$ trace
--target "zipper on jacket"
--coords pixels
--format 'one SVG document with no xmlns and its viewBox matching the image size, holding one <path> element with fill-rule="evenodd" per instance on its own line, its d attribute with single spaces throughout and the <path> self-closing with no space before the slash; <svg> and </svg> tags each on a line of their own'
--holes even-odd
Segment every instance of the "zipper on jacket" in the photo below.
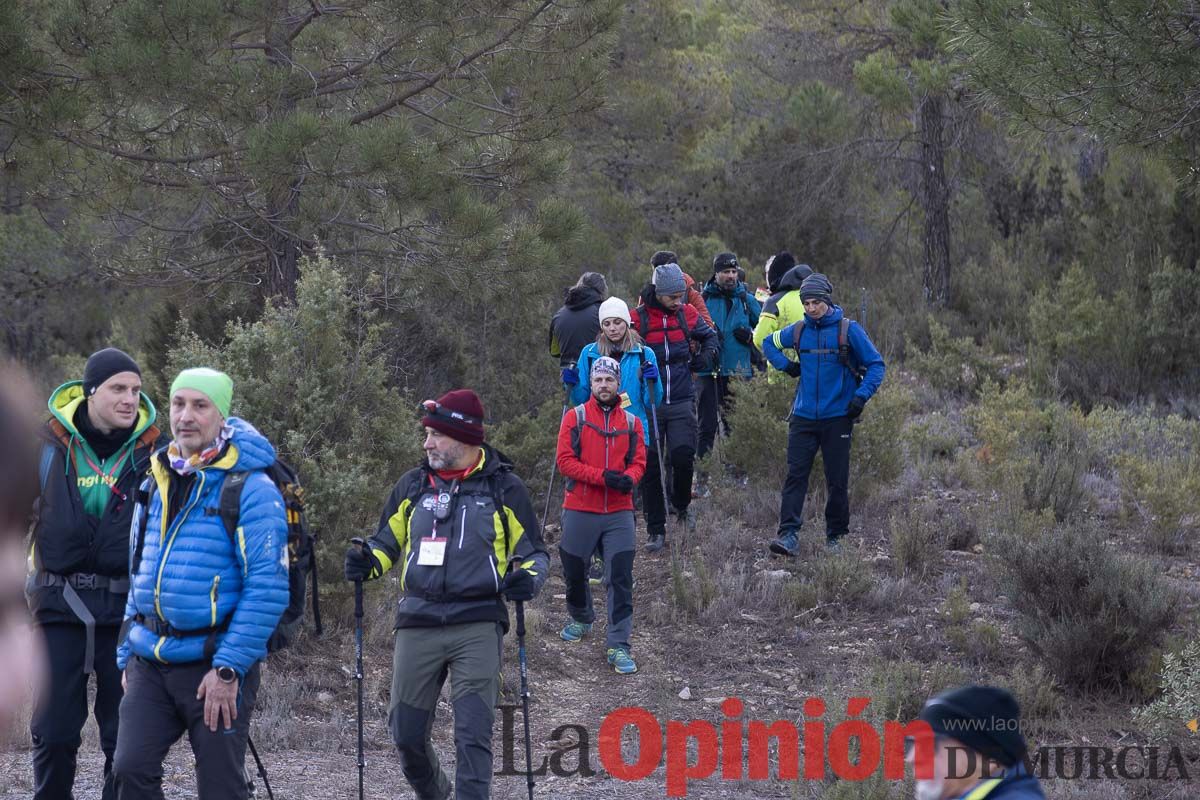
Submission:
<svg viewBox="0 0 1200 800">
<path fill-rule="evenodd" d="M 218 590 L 220 579 L 220 575 L 214 576 L 210 592 L 211 616 L 210 626 L 216 628 L 218 608 L 217 604 L 218 600 Z"/>
<path fill-rule="evenodd" d="M 671 376 L 669 342 L 669 334 L 666 315 L 664 313 L 662 322 L 663 328 L 664 358 L 664 369 L 666 373 L 664 400 L 664 404 L 670 404 L 671 388 Z"/>
<path fill-rule="evenodd" d="M 181 510 L 175 521 L 167 543 L 163 549 L 154 588 L 154 602 L 155 612 L 162 621 L 166 622 L 160 606 L 161 586 L 165 566 L 174 542 L 183 523 L 187 516 L 197 503 L 202 492 L 206 481 L 206 472 L 202 470 L 197 473 L 199 480 L 194 489 L 191 503 Z M 169 505 L 169 497 L 163 501 Z"/>
<path fill-rule="evenodd" d="M 610 437 L 607 435 L 611 432 L 610 423 L 610 410 L 602 409 L 604 416 L 604 427 L 605 431 L 604 442 L 604 468 L 606 471 L 609 467 L 609 455 Z M 608 499 L 609 489 L 606 483 L 603 492 L 603 503 L 604 513 L 608 513 Z"/>
</svg>

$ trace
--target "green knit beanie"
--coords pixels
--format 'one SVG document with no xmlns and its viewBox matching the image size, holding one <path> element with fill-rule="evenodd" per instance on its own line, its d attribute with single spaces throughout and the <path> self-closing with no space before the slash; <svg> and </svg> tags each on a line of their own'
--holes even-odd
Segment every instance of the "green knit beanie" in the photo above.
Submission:
<svg viewBox="0 0 1200 800">
<path fill-rule="evenodd" d="M 233 390 L 233 382 L 229 376 L 219 371 L 203 367 L 182 370 L 171 385 L 170 393 L 172 397 L 179 389 L 192 389 L 205 394 L 225 417 L 229 417 Z"/>
</svg>

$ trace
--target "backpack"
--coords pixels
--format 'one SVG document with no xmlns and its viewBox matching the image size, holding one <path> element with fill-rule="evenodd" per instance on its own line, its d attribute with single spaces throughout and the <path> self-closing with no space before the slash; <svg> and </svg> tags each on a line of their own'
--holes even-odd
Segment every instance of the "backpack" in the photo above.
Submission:
<svg viewBox="0 0 1200 800">
<path fill-rule="evenodd" d="M 311 574 L 314 631 L 319 635 L 323 632 L 319 608 L 318 574 L 316 552 L 316 538 L 309 527 L 305 512 L 304 489 L 294 468 L 282 460 L 277 459 L 265 472 L 283 496 L 287 522 L 289 602 L 267 644 L 268 654 L 289 646 L 293 642 L 300 628 L 305 611 L 309 578 Z M 219 512 L 232 544 L 236 545 L 241 497 L 249 472 L 232 472 L 227 474 L 220 493 Z"/>
<path fill-rule="evenodd" d="M 621 434 L 627 435 L 629 439 L 625 460 L 625 470 L 629 468 L 635 457 L 638 439 L 634 415 L 626 409 L 622 409 L 625 415 L 627 430 L 620 430 L 606 431 L 594 424 L 586 421 L 585 404 L 581 404 L 574 407 L 577 424 L 570 432 L 571 447 L 576 458 L 581 458 L 582 447 L 581 442 L 581 433 L 584 426 L 591 428 L 606 438 L 611 438 Z M 572 478 L 565 481 L 568 492 L 574 488 L 575 482 Z"/>
<path fill-rule="evenodd" d="M 646 336 L 649 330 L 648 309 L 644 304 L 635 309 L 638 313 L 638 322 L 637 329 L 645 344 L 649 346 Z M 676 317 L 680 328 L 684 334 L 684 343 L 690 342 L 691 336 L 691 332 L 686 321 L 686 316 L 682 305 L 676 310 Z M 666 341 L 668 330 L 664 322 L 663 330 L 664 334 L 664 341 Z"/>
<path fill-rule="evenodd" d="M 312 603 L 314 628 L 317 635 L 324 633 L 320 613 L 315 534 L 309 528 L 305 513 L 304 491 L 295 470 L 285 462 L 277 459 L 265 472 L 280 492 L 284 500 L 287 528 L 289 602 L 267 644 L 268 654 L 290 646 L 300 628 L 305 609 L 309 574 L 312 580 Z M 241 498 L 249 472 L 228 472 L 219 495 L 218 511 L 231 544 L 236 550 Z M 137 500 L 141 508 L 130 574 L 135 575 L 140 567 L 150 503 L 150 495 L 153 478 L 148 478 L 137 492 Z M 206 645 L 206 656 L 211 658 L 210 650 L 215 650 L 215 635 L 228 629 L 232 615 L 210 631 L 209 641 Z M 158 629 L 168 630 L 170 626 L 154 624 Z"/>
<path fill-rule="evenodd" d="M 792 348 L 797 354 L 837 354 L 839 363 L 851 372 L 857 385 L 861 383 L 866 373 L 866 369 L 858 362 L 849 344 L 848 337 L 849 326 L 852 321 L 844 316 L 839 322 L 838 335 L 838 346 L 836 350 L 827 348 L 801 349 L 800 344 L 802 334 L 807 321 L 803 318 L 794 326 Z"/>
</svg>

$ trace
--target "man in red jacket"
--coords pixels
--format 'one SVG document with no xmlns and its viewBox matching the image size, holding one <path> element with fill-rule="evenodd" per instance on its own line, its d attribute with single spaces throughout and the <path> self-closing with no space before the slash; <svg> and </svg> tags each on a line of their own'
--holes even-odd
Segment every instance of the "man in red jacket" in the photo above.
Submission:
<svg viewBox="0 0 1200 800">
<path fill-rule="evenodd" d="M 566 603 L 570 618 L 560 634 L 565 641 L 577 642 L 590 631 L 595 617 L 587 572 L 589 562 L 598 548 L 602 550 L 609 579 L 607 602 L 609 616 L 606 640 L 607 660 L 618 674 L 630 674 L 638 670 L 629 652 L 632 623 L 632 569 L 636 545 L 632 492 L 645 470 L 647 460 L 640 418 L 624 409 L 627 400 L 620 392 L 620 364 L 609 356 L 594 360 L 590 374 L 591 398 L 563 416 L 558 437 L 557 464 L 566 481 L 560 552 L 566 585 Z"/>
</svg>

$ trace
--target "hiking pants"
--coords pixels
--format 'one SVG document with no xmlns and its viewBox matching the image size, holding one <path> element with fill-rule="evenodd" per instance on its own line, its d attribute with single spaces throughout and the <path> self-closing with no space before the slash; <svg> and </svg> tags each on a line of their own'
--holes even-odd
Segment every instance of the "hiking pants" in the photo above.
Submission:
<svg viewBox="0 0 1200 800">
<path fill-rule="evenodd" d="M 712 449 L 716 436 L 720 434 L 722 426 L 726 435 L 730 431 L 727 416 L 731 406 L 732 396 L 730 389 L 731 376 L 722 375 L 718 376 L 704 375 L 699 377 L 699 392 L 698 413 L 699 443 L 696 456 L 703 459 Z"/>
<path fill-rule="evenodd" d="M 566 585 L 566 601 L 568 613 L 575 621 L 591 624 L 595 618 L 588 568 L 592 555 L 602 544 L 605 572 L 609 579 L 607 592 L 608 624 L 606 639 L 606 648 L 624 647 L 629 651 L 633 609 L 632 594 L 633 568 L 636 540 L 633 511 L 629 510 L 603 514 L 564 509 L 562 516 L 562 537 L 559 548 Z"/>
<path fill-rule="evenodd" d="M 33 757 L 34 800 L 70 800 L 75 776 L 77 751 L 81 745 L 81 732 L 88 716 L 88 675 L 84 673 L 86 629 L 82 624 L 54 623 L 38 626 L 45 644 L 49 670 L 46 688 L 41 694 L 31 722 Z M 105 759 L 102 798 L 108 800 L 115 798 L 112 774 L 113 755 L 117 745 L 119 710 L 122 695 L 120 670 L 116 667 L 116 654 L 119 626 L 98 626 L 94 629 L 96 694 L 93 708 Z"/>
<path fill-rule="evenodd" d="M 779 529 L 780 536 L 789 531 L 797 532 L 802 528 L 804 507 L 812 464 L 819 449 L 822 455 L 828 492 L 828 497 L 825 509 L 826 535 L 830 539 L 843 536 L 848 532 L 849 516 L 848 485 L 853 422 L 847 416 L 821 420 L 811 420 L 792 415 L 789 426 L 787 457 L 787 476 L 783 485 Z"/>
<path fill-rule="evenodd" d="M 455 789 L 458 800 L 487 800 L 492 776 L 492 725 L 499 691 L 503 629 L 499 623 L 486 621 L 434 627 L 402 628 L 396 629 L 389 720 L 390 731 L 399 753 L 403 772 L 418 800 L 447 800 L 451 787 L 430 741 L 438 698 L 448 674 L 450 678 L 456 753 Z"/>
<path fill-rule="evenodd" d="M 251 720 L 260 679 L 260 665 L 256 663 L 239 684 L 237 716 L 229 732 L 220 724 L 214 733 L 204 723 L 204 701 L 196 698 L 197 689 L 211 667 L 204 661 L 181 664 L 158 664 L 134 655 L 127 664 L 127 690 L 120 708 L 121 723 L 114 761 L 115 784 L 118 800 L 161 800 L 164 796 L 162 785 L 164 760 L 172 746 L 187 732 L 195 759 L 197 800 L 244 800 L 249 796 L 245 772 L 245 756 Z"/>
<path fill-rule="evenodd" d="M 657 463 L 659 449 L 664 447 L 669 454 L 670 462 L 671 503 L 677 514 L 686 511 L 690 503 L 697 434 L 697 422 L 691 398 L 681 402 L 659 405 L 657 410 L 660 439 L 656 440 L 651 433 L 651 445 L 647 453 L 647 468 L 641 482 L 644 515 L 649 535 L 665 535 L 666 512 L 664 494 Z"/>
</svg>

